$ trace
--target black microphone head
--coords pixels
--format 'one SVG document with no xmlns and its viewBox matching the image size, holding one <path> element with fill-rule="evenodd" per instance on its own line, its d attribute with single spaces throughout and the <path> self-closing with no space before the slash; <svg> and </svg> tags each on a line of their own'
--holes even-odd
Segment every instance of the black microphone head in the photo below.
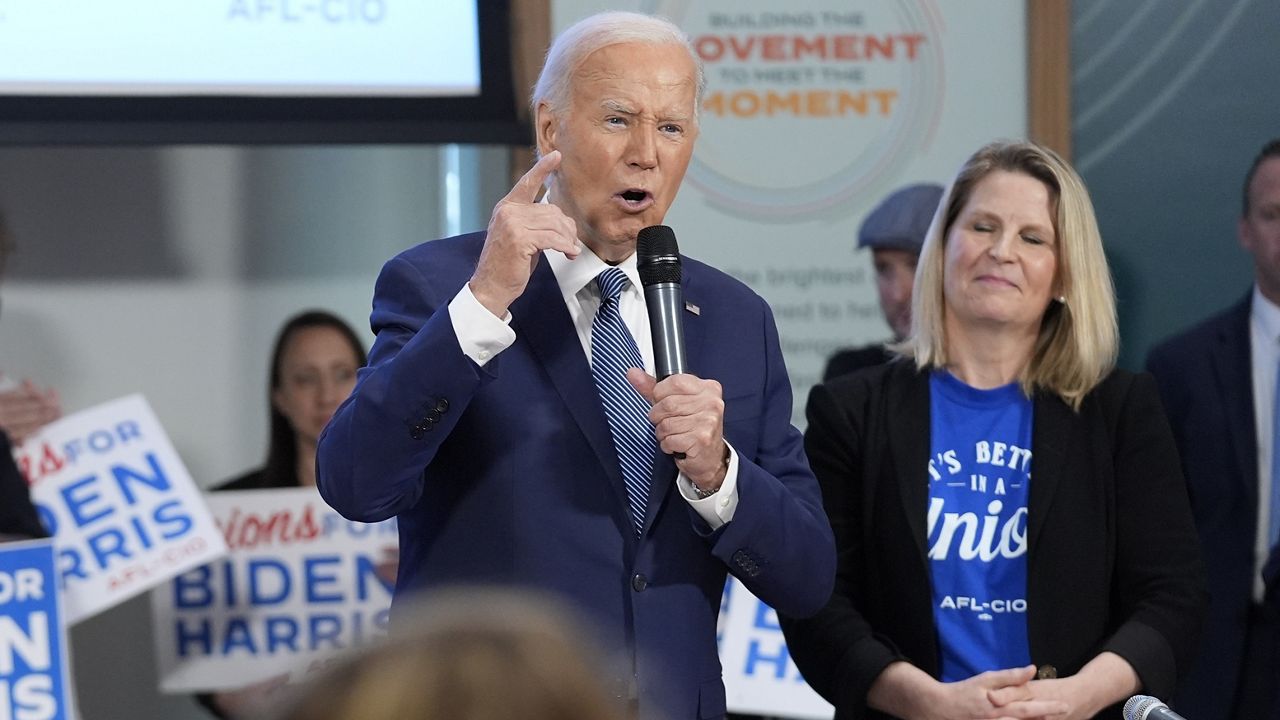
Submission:
<svg viewBox="0 0 1280 720">
<path fill-rule="evenodd" d="M 1148 713 L 1157 707 L 1166 706 L 1162 702 L 1153 697 L 1144 695 L 1135 695 L 1127 700 L 1123 708 L 1123 716 L 1124 720 L 1146 720 Z"/>
<path fill-rule="evenodd" d="M 660 225 L 643 228 L 639 233 L 637 239 L 637 269 L 643 286 L 647 286 L 664 283 L 680 283 L 681 275 L 681 262 L 675 235 L 670 227 Z"/>
</svg>

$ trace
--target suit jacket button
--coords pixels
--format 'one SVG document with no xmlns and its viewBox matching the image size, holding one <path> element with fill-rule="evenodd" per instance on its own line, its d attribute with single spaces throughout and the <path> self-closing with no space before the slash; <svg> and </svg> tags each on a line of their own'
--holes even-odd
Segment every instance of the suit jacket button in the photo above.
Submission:
<svg viewBox="0 0 1280 720">
<path fill-rule="evenodd" d="M 424 435 L 424 429 L 420 426 L 414 426 L 411 430 L 410 434 L 412 439 L 417 440 L 421 440 Z"/>
<path fill-rule="evenodd" d="M 437 402 L 435 406 L 436 412 L 441 413 L 447 412 L 449 407 L 449 403 L 447 399 L 442 397 Z"/>
<path fill-rule="evenodd" d="M 631 584 L 634 591 L 641 592 L 647 588 L 648 584 L 646 576 L 642 573 L 638 573 L 633 576 Z"/>
</svg>

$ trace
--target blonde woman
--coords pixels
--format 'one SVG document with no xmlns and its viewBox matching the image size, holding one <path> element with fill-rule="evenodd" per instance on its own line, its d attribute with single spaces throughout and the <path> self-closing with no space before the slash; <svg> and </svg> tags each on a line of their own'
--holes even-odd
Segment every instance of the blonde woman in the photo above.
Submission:
<svg viewBox="0 0 1280 720">
<path fill-rule="evenodd" d="M 1078 175 L 1053 152 L 1030 143 L 996 143 L 982 148 L 965 163 L 942 200 L 923 247 L 913 295 L 913 327 L 898 361 L 814 388 L 809 400 L 806 445 L 836 535 L 839 561 L 836 592 L 825 610 L 809 620 L 783 620 L 789 645 L 808 682 L 837 707 L 837 718 L 1119 717 L 1118 704 L 1139 691 L 1167 698 L 1188 663 L 1206 600 L 1203 572 L 1176 450 L 1151 377 L 1114 369 L 1118 341 L 1113 290 L 1091 204 Z"/>
</svg>

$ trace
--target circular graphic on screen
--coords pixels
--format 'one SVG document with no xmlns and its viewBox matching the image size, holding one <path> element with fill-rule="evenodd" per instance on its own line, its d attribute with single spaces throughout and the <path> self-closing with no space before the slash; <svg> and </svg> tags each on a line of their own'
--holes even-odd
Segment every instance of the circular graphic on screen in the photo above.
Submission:
<svg viewBox="0 0 1280 720">
<path fill-rule="evenodd" d="M 701 134 L 687 178 L 722 210 L 762 219 L 785 219 L 837 206 L 898 173 L 931 138 L 939 122 L 944 98 L 941 15 L 934 1 L 842 2 L 807 0 L 647 0 L 641 10 L 670 18 L 688 33 L 705 67 L 708 85 L 700 111 Z"/>
</svg>

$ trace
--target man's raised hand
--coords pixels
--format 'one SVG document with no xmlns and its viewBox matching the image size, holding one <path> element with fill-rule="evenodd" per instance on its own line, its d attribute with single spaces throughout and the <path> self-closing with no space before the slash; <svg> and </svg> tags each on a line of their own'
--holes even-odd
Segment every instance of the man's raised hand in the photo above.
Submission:
<svg viewBox="0 0 1280 720">
<path fill-rule="evenodd" d="M 495 206 L 488 227 L 486 241 L 469 285 L 475 298 L 498 318 L 504 317 L 510 304 L 522 294 L 543 250 L 557 250 L 572 259 L 580 253 L 575 222 L 553 204 L 537 202 L 539 191 L 547 179 L 561 164 L 561 152 L 554 151 L 542 157 Z"/>
</svg>

